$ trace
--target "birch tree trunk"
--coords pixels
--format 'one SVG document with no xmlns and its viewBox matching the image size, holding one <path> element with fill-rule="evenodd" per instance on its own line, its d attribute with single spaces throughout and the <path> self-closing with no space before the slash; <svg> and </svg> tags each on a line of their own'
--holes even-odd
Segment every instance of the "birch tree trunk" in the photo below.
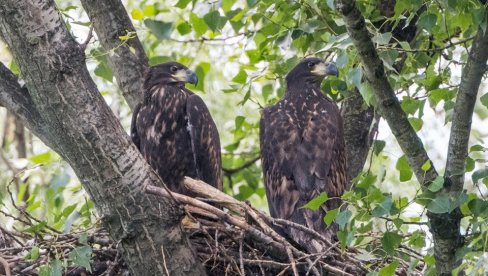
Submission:
<svg viewBox="0 0 488 276">
<path fill-rule="evenodd" d="M 13 90 L 7 91 L 10 95 L 0 97 L 3 103 L 15 103 L 6 107 L 20 118 L 30 118 L 34 121 L 26 124 L 35 133 L 62 156 L 72 167 L 93 201 L 113 239 L 120 244 L 125 258 L 133 275 L 201 275 L 205 273 L 202 266 L 195 258 L 188 241 L 182 231 L 180 223 L 183 213 L 179 206 L 169 199 L 159 198 L 145 194 L 144 187 L 148 184 L 162 186 L 162 182 L 139 153 L 99 93 L 85 66 L 85 57 L 83 51 L 69 33 L 61 16 L 57 10 L 53 0 L 28 0 L 24 1 L 6 0 L 0 6 L 0 33 L 7 44 L 20 68 L 28 89 L 24 94 L 13 84 Z"/>
</svg>

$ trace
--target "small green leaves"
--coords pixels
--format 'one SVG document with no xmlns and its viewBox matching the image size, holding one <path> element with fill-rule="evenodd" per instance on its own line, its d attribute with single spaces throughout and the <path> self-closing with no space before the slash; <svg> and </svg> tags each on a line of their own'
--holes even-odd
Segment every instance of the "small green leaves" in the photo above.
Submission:
<svg viewBox="0 0 488 276">
<path fill-rule="evenodd" d="M 413 173 L 408 163 L 407 159 L 405 155 L 404 155 L 398 159 L 396 164 L 396 168 L 400 173 L 400 181 L 403 182 L 410 180 L 413 174 Z"/>
<path fill-rule="evenodd" d="M 234 82 L 242 84 L 246 83 L 248 74 L 244 71 L 246 70 L 241 69 L 238 73 L 232 80 Z"/>
<path fill-rule="evenodd" d="M 335 221 L 339 226 L 339 227 L 342 231 L 345 227 L 347 223 L 352 215 L 352 213 L 350 210 L 346 210 L 341 212 L 336 216 Z"/>
<path fill-rule="evenodd" d="M 315 211 L 319 209 L 321 205 L 325 203 L 328 199 L 327 193 L 323 192 L 318 196 L 314 198 L 302 207 L 303 208 L 311 209 Z"/>
<path fill-rule="evenodd" d="M 134 9 L 133 11 L 132 9 L 131 15 L 134 20 L 142 20 L 144 17 L 144 12 L 139 9 Z"/>
<path fill-rule="evenodd" d="M 149 19 L 145 19 L 144 22 L 145 26 L 150 29 L 151 32 L 160 40 L 168 39 L 170 36 L 172 32 L 173 28 L 173 23 L 171 22 L 167 22 Z"/>
<path fill-rule="evenodd" d="M 77 266 L 85 268 L 87 271 L 91 272 L 91 267 L 90 262 L 92 251 L 91 247 L 87 245 L 83 245 L 75 248 L 68 254 L 70 260 Z"/>
<path fill-rule="evenodd" d="M 402 236 L 395 232 L 385 232 L 381 240 L 382 246 L 383 244 L 383 248 L 389 255 L 393 255 L 395 250 L 400 244 L 402 240 Z"/>
<path fill-rule="evenodd" d="M 428 160 L 422 165 L 421 169 L 425 172 L 428 171 L 431 167 L 431 162 L 432 161 Z"/>
<path fill-rule="evenodd" d="M 225 24 L 227 20 L 227 18 L 223 16 L 221 16 L 217 9 L 206 14 L 203 18 L 205 22 L 210 29 L 215 32 L 216 31 L 222 29 Z"/>
<path fill-rule="evenodd" d="M 208 27 L 204 20 L 204 19 L 198 17 L 196 14 L 192 13 L 190 15 L 190 24 L 191 24 L 196 35 L 198 37 L 202 36 L 208 29 Z"/>
<path fill-rule="evenodd" d="M 31 161 L 37 164 L 42 164 L 44 163 L 51 162 L 53 157 L 52 151 L 49 150 L 43 153 L 38 154 L 29 158 Z"/>
<path fill-rule="evenodd" d="M 327 212 L 323 219 L 327 226 L 330 226 L 335 219 L 337 215 L 339 212 L 339 208 L 337 208 L 327 211 Z"/>
<path fill-rule="evenodd" d="M 396 270 L 397 266 L 398 268 L 399 262 L 398 260 L 393 260 L 391 263 L 384 267 L 380 269 L 378 275 L 381 276 L 391 276 L 395 275 Z"/>
<path fill-rule="evenodd" d="M 372 210 L 372 215 L 376 217 L 381 217 L 390 214 L 390 211 L 392 207 L 393 202 L 392 201 L 391 195 L 387 195 L 389 196 L 385 196 L 384 200 Z"/>
<path fill-rule="evenodd" d="M 361 95 L 366 103 L 366 104 L 371 105 L 374 98 L 374 92 L 372 87 L 370 83 L 368 82 L 363 82 L 358 88 Z"/>
<path fill-rule="evenodd" d="M 488 108 L 488 93 L 486 93 L 480 97 L 480 100 L 483 105 L 487 108 Z"/>
<path fill-rule="evenodd" d="M 425 30 L 429 33 L 432 33 L 432 29 L 436 24 L 437 19 L 437 15 L 435 14 L 429 13 L 426 13 L 422 14 L 417 24 L 418 26 L 419 27 Z"/>
<path fill-rule="evenodd" d="M 484 168 L 476 171 L 472 174 L 472 180 L 473 184 L 477 184 L 479 180 L 483 179 L 484 178 L 488 177 L 488 168 Z"/>
<path fill-rule="evenodd" d="M 95 75 L 100 77 L 110 82 L 114 81 L 113 80 L 113 73 L 110 67 L 104 62 L 100 62 L 96 67 L 94 71 Z"/>
<path fill-rule="evenodd" d="M 449 198 L 447 194 L 439 194 L 438 196 L 431 200 L 431 202 L 427 205 L 427 209 L 431 212 L 433 213 L 440 214 L 449 212 L 451 208 L 451 204 Z"/>
<path fill-rule="evenodd" d="M 444 182 L 444 177 L 442 176 L 437 176 L 435 180 L 429 185 L 428 189 L 433 192 L 436 192 L 443 188 Z"/>
</svg>

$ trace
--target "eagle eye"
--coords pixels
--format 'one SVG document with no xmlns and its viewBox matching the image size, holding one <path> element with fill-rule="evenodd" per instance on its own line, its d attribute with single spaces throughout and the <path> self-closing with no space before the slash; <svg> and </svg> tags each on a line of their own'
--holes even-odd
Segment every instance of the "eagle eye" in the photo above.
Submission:
<svg viewBox="0 0 488 276">
<path fill-rule="evenodd" d="M 170 70 L 172 71 L 170 72 L 175 72 L 179 69 L 175 66 L 171 66 Z"/>
<path fill-rule="evenodd" d="M 309 68 L 311 68 L 315 65 L 314 62 L 309 62 L 308 65 Z"/>
</svg>

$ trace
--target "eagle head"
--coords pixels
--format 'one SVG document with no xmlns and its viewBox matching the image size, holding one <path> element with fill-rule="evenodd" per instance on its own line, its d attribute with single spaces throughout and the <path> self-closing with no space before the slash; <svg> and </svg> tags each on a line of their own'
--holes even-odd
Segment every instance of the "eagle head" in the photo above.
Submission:
<svg viewBox="0 0 488 276">
<path fill-rule="evenodd" d="M 177 62 L 167 62 L 150 67 L 145 80 L 144 85 L 144 89 L 147 90 L 156 85 L 166 85 L 170 84 L 171 85 L 182 86 L 186 83 L 198 84 L 198 79 L 196 74 L 185 66 Z"/>
<path fill-rule="evenodd" d="M 287 84 L 308 82 L 315 83 L 319 83 L 328 75 L 338 75 L 338 69 L 334 63 L 330 63 L 318 58 L 306 58 L 301 61 L 287 74 L 286 79 Z"/>
</svg>

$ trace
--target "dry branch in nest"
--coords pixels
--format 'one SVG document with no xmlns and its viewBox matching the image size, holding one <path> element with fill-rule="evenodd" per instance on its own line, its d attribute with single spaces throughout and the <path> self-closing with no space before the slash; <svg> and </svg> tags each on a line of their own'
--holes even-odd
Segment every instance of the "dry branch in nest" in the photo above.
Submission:
<svg viewBox="0 0 488 276">
<path fill-rule="evenodd" d="M 169 194 L 166 189 L 150 186 L 146 186 L 146 192 L 156 195 L 173 198 L 180 204 L 185 206 L 187 217 L 184 221 L 184 225 L 196 250 L 201 261 L 205 264 L 209 275 L 365 275 L 375 265 L 363 263 L 354 256 L 358 253 L 353 250 L 341 250 L 337 243 L 332 243 L 313 230 L 287 220 L 275 219 L 255 209 L 247 203 L 241 202 L 201 181 L 186 177 L 181 184 L 200 197 L 194 198 L 174 193 Z M 310 254 L 298 245 L 292 243 L 273 229 L 273 225 L 280 226 L 294 227 L 305 234 L 313 236 L 316 241 L 323 243 L 328 250 L 324 252 Z M 401 263 L 397 270 L 397 275 L 407 275 L 408 263 Z"/>
<path fill-rule="evenodd" d="M 198 256 L 207 269 L 208 275 L 364 275 L 378 266 L 373 263 L 365 263 L 358 260 L 354 250 L 341 250 L 336 243 L 332 243 L 313 230 L 286 220 L 274 219 L 254 208 L 245 202 L 241 202 L 201 181 L 185 178 L 182 184 L 200 197 L 194 198 L 175 193 L 170 193 L 167 189 L 151 186 L 145 187 L 147 193 L 172 198 L 185 207 L 186 215 L 182 223 Z M 109 235 L 104 229 L 92 229 L 79 233 L 61 234 L 47 227 L 41 235 L 26 237 L 24 233 L 14 233 L 0 227 L 0 237 L 10 242 L 0 243 L 0 275 L 37 275 L 40 267 L 57 258 L 68 265 L 64 275 L 128 275 L 128 270 Z M 325 244 L 328 249 L 324 252 L 311 254 L 289 241 L 274 230 L 272 225 L 294 227 L 313 237 L 317 241 Z M 91 249 L 90 265 L 91 273 L 85 268 L 77 266 L 69 258 L 70 252 L 84 245 L 88 245 Z M 396 275 L 407 275 L 408 263 L 400 262 Z M 26 258 L 33 248 L 33 243 L 40 250 L 36 259 Z M 22 219 L 24 224 L 37 223 L 34 218 Z M 79 243 L 82 236 L 86 237 L 85 243 Z M 29 244 L 22 242 L 31 239 Z M 409 275 L 420 274 L 415 271 Z"/>
</svg>

